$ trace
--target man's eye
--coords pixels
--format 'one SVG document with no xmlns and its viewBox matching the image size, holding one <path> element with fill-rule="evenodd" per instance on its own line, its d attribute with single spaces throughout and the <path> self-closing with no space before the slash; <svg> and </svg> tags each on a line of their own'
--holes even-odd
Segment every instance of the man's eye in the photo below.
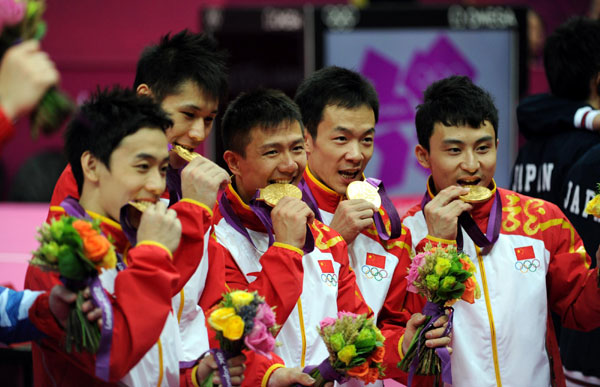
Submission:
<svg viewBox="0 0 600 387">
<path fill-rule="evenodd" d="M 368 144 L 374 143 L 372 142 L 375 140 L 371 137 L 367 137 L 362 140 L 362 141 Z"/>
<path fill-rule="evenodd" d="M 484 145 L 479 147 L 476 149 L 480 152 L 485 152 L 489 150 L 491 148 L 487 145 Z"/>
<path fill-rule="evenodd" d="M 194 118 L 194 114 L 189 112 L 180 112 L 183 114 L 188 118 Z"/>
<path fill-rule="evenodd" d="M 149 169 L 149 165 L 147 164 L 141 164 L 136 166 L 137 169 L 144 170 L 144 171 Z"/>
<path fill-rule="evenodd" d="M 344 136 L 339 136 L 333 139 L 336 141 L 338 141 L 342 142 L 347 140 L 348 139 Z"/>
<path fill-rule="evenodd" d="M 277 151 L 275 150 L 270 150 L 272 151 L 268 151 L 263 154 L 263 155 L 268 156 L 276 155 L 277 153 Z"/>
</svg>

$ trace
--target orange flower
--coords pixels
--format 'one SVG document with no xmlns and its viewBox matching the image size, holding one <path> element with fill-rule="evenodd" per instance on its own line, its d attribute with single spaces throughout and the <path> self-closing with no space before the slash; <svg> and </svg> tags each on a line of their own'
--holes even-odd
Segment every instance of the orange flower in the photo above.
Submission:
<svg viewBox="0 0 600 387">
<path fill-rule="evenodd" d="M 371 354 L 372 355 L 368 358 L 372 361 L 376 363 L 382 363 L 384 358 L 385 352 L 385 348 L 382 346 L 378 347 L 376 347 L 376 350 Z"/>
<path fill-rule="evenodd" d="M 462 265 L 462 269 L 466 271 L 472 272 L 471 267 L 471 265 L 468 260 L 462 259 L 459 258 L 459 262 L 460 261 Z"/>
<path fill-rule="evenodd" d="M 461 298 L 466 301 L 472 304 L 474 303 L 475 295 L 476 283 L 473 277 L 471 276 L 464 282 L 465 288 L 465 290 Z"/>
<path fill-rule="evenodd" d="M 347 375 L 354 377 L 361 378 L 365 377 L 368 375 L 369 371 L 369 365 L 367 360 L 360 365 L 354 367 L 347 370 Z"/>
<path fill-rule="evenodd" d="M 82 220 L 78 219 L 80 220 L 75 220 L 72 224 L 72 225 L 83 239 L 87 237 L 89 237 L 97 235 L 98 233 L 92 226 L 92 224 L 86 221 Z"/>
<path fill-rule="evenodd" d="M 96 263 L 101 261 L 107 253 L 110 247 L 110 242 L 103 236 L 98 234 L 93 236 L 87 237 L 83 239 L 83 244 L 85 256 L 91 261 Z"/>
<path fill-rule="evenodd" d="M 374 367 L 372 368 L 368 368 L 368 373 L 365 377 L 361 378 L 360 379 L 366 383 L 364 384 L 374 383 L 378 380 L 379 376 L 379 372 L 378 368 Z"/>
</svg>

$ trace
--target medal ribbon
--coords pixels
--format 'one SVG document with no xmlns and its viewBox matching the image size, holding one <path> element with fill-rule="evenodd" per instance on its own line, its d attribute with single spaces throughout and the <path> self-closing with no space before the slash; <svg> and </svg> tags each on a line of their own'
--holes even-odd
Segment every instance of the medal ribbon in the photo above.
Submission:
<svg viewBox="0 0 600 387">
<path fill-rule="evenodd" d="M 376 211 L 374 215 L 374 220 L 380 239 L 385 241 L 397 238 L 401 235 L 401 220 L 391 200 L 387 194 L 382 181 L 375 178 L 367 178 L 366 181 L 370 184 L 377 188 L 381 199 L 381 203 L 384 210 L 387 214 L 390 222 L 390 233 L 387 232 L 384 221 L 379 211 Z"/>
<path fill-rule="evenodd" d="M 110 369 L 110 354 L 112 341 L 113 323 L 113 310 L 112 305 L 105 292 L 97 274 L 86 281 L 86 285 L 90 287 L 92 297 L 95 305 L 101 309 L 102 313 L 102 325 L 100 341 L 98 351 L 96 355 L 96 365 L 95 372 L 96 376 L 105 381 L 109 381 Z M 61 204 L 67 215 L 86 220 L 91 221 L 93 220 L 77 200 L 69 195 Z M 117 270 L 122 270 L 125 266 L 123 262 L 121 254 L 117 253 Z"/>
<path fill-rule="evenodd" d="M 228 224 L 241 234 L 255 247 L 256 246 L 241 220 L 234 210 L 226 195 L 226 192 L 223 192 L 220 197 L 218 202 L 220 211 Z M 250 201 L 249 206 L 253 212 L 258 218 L 266 230 L 269 238 L 269 248 L 274 242 L 274 238 L 272 220 L 270 215 L 272 208 L 263 201 L 257 200 L 260 194 L 260 190 L 258 190 Z M 306 230 L 305 244 L 303 248 L 304 253 L 307 254 L 314 250 L 314 238 L 308 224 L 306 226 L 307 232 Z"/>
<path fill-rule="evenodd" d="M 502 207 L 501 198 L 498 189 L 496 189 L 496 193 L 489 216 L 487 225 L 486 234 L 484 234 L 479 228 L 476 223 L 468 212 L 463 212 L 458 218 L 457 246 L 459 252 L 463 250 L 463 236 L 460 227 L 464 228 L 467 233 L 474 243 L 481 248 L 486 248 L 493 245 L 497 240 L 499 236 L 502 216 Z M 424 206 L 432 199 L 426 191 L 421 203 L 421 208 L 423 212 L 425 216 Z"/>
</svg>

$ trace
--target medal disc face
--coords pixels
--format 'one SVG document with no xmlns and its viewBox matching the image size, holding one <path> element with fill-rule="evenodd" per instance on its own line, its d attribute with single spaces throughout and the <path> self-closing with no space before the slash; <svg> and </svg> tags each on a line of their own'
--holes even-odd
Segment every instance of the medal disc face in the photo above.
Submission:
<svg viewBox="0 0 600 387">
<path fill-rule="evenodd" d="M 276 184 L 271 184 L 261 189 L 259 199 L 265 201 L 268 205 L 272 207 L 276 206 L 279 201 L 284 197 L 288 196 L 293 197 L 298 199 L 302 199 L 302 193 L 298 187 L 292 184 L 274 183 Z"/>
<path fill-rule="evenodd" d="M 135 208 L 139 211 L 143 213 L 149 206 L 151 203 L 147 201 L 129 201 L 128 205 L 129 204 Z"/>
<path fill-rule="evenodd" d="M 479 186 L 465 186 L 470 189 L 469 193 L 458 197 L 463 201 L 469 203 L 476 203 L 485 201 L 492 197 L 492 191 L 485 187 Z"/>
<path fill-rule="evenodd" d="M 190 151 L 187 149 L 179 145 L 173 145 L 173 150 L 183 159 L 188 162 L 189 162 L 195 158 L 200 156 L 198 153 Z"/>
<path fill-rule="evenodd" d="M 374 205 L 378 210 L 381 205 L 381 198 L 378 192 L 378 188 L 369 183 L 365 181 L 354 181 L 347 186 L 346 196 L 350 199 L 362 199 L 366 200 Z"/>
</svg>

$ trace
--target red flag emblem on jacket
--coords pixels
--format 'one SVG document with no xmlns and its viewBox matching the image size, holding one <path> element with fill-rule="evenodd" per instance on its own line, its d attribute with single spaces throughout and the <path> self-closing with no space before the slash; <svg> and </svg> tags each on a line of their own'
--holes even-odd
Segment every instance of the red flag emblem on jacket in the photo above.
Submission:
<svg viewBox="0 0 600 387">
<path fill-rule="evenodd" d="M 524 247 L 521 247 L 513 249 L 515 250 L 516 257 L 518 261 L 523 260 L 531 259 L 535 258 L 535 255 L 534 250 L 532 246 L 528 246 Z"/>
<path fill-rule="evenodd" d="M 323 273 L 334 273 L 334 269 L 332 261 L 328 260 L 318 260 L 319 265 L 322 272 Z"/>
<path fill-rule="evenodd" d="M 381 269 L 385 269 L 385 260 L 386 262 L 385 256 L 375 254 L 371 253 L 368 253 L 367 256 L 366 261 L 366 265 L 373 266 L 377 267 Z"/>
</svg>

